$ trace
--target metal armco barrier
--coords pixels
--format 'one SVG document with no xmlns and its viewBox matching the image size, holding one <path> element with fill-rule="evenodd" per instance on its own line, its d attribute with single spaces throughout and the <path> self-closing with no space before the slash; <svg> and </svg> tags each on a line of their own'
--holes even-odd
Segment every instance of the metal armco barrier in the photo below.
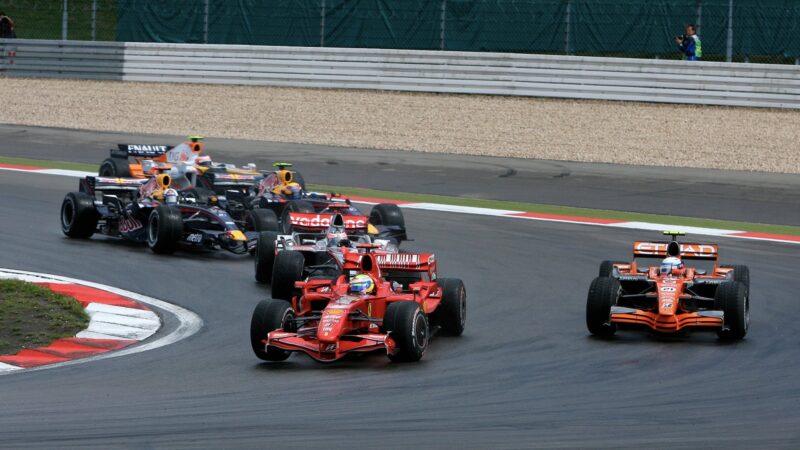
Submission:
<svg viewBox="0 0 800 450">
<path fill-rule="evenodd" d="M 0 76 L 68 78 L 156 82 L 171 82 L 383 90 L 524 96 L 784 108 L 800 108 L 800 67 L 787 65 L 744 64 L 495 53 L 338 48 L 131 43 L 0 39 Z"/>
</svg>

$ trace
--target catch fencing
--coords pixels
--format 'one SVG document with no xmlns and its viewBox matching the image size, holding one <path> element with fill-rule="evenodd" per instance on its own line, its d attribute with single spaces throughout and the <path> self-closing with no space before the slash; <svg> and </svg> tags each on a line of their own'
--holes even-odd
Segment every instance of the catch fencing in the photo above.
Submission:
<svg viewBox="0 0 800 450">
<path fill-rule="evenodd" d="M 129 43 L 0 39 L 0 76 L 41 77 L 160 82 L 209 83 L 270 86 L 392 90 L 404 91 L 573 98 L 761 107 L 800 108 L 800 67 L 787 65 L 719 63 L 523 54 L 404 50 L 187 44 Z"/>
</svg>

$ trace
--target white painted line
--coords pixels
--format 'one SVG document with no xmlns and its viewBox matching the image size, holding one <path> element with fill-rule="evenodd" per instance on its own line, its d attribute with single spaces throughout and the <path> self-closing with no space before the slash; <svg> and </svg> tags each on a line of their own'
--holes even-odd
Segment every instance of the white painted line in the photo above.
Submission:
<svg viewBox="0 0 800 450">
<path fill-rule="evenodd" d="M 146 318 L 142 318 L 99 312 L 90 313 L 91 320 L 90 325 L 91 330 L 91 323 L 95 323 L 114 324 L 129 327 L 152 331 L 156 331 L 161 326 L 161 322 L 158 318 L 154 319 Z"/>
<path fill-rule="evenodd" d="M 155 333 L 155 330 L 149 330 L 136 327 L 131 327 L 113 323 L 100 322 L 95 320 L 91 320 L 88 328 L 75 336 L 80 338 L 85 337 L 84 332 L 96 333 L 114 336 L 118 339 L 134 340 L 141 341 L 146 339 Z"/>
<path fill-rule="evenodd" d="M 89 314 L 98 312 L 133 317 L 143 318 L 144 319 L 159 320 L 157 315 L 152 311 L 140 309 L 124 307 L 99 303 L 90 303 L 85 309 Z"/>
<path fill-rule="evenodd" d="M 25 371 L 43 370 L 128 355 L 155 349 L 175 343 L 196 334 L 203 327 L 203 321 L 197 314 L 179 306 L 157 299 L 121 289 L 105 285 L 62 276 L 0 268 L 0 273 L 4 273 L 42 277 L 67 283 L 73 283 L 104 290 L 120 295 L 153 307 L 176 317 L 179 323 L 174 330 L 164 335 L 138 345 L 131 346 L 126 348 L 85 358 L 31 368 Z M 104 339 L 119 339 L 118 337 L 87 333 L 86 337 Z M 12 371 L 0 372 L 0 375 L 12 373 Z"/>
<path fill-rule="evenodd" d="M 122 339 L 118 336 L 114 336 L 100 333 L 90 332 L 85 330 L 81 332 L 75 336 L 79 338 L 94 339 L 117 340 Z"/>
<path fill-rule="evenodd" d="M 97 173 L 93 172 L 78 171 L 74 170 L 52 169 L 46 169 L 42 170 L 33 171 L 36 173 L 51 175 L 55 175 L 73 177 L 77 177 L 82 178 L 86 176 L 97 176 Z"/>
<path fill-rule="evenodd" d="M 732 233 L 736 233 L 739 231 L 731 230 L 709 228 L 685 226 L 680 226 L 641 222 L 620 222 L 622 223 L 610 224 L 611 227 L 624 228 L 644 230 L 661 231 L 667 230 L 671 227 L 690 234 L 706 235 L 711 236 L 725 236 Z"/>
<path fill-rule="evenodd" d="M 453 205 L 430 203 L 409 203 L 398 205 L 401 207 L 411 209 L 428 210 L 432 211 L 447 212 L 481 215 L 492 216 L 505 216 L 511 214 L 521 213 L 524 211 L 504 210 L 476 207 L 472 207 Z"/>
<path fill-rule="evenodd" d="M 17 275 L 0 272 L 0 279 L 17 279 L 23 281 L 35 283 L 43 283 L 66 284 L 71 284 L 66 282 L 65 282 L 46 277 L 29 275 Z"/>
<path fill-rule="evenodd" d="M 0 363 L 0 374 L 14 371 L 23 369 L 20 367 L 3 363 Z"/>
</svg>

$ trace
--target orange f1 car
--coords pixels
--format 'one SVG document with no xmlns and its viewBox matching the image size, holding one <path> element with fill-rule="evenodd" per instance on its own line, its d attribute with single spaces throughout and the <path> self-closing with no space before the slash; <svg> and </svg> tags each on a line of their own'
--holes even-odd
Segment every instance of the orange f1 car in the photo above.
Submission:
<svg viewBox="0 0 800 450">
<path fill-rule="evenodd" d="M 747 334 L 749 323 L 749 270 L 747 266 L 721 266 L 717 264 L 718 246 L 713 244 L 677 242 L 677 237 L 686 233 L 668 231 L 663 234 L 673 237 L 669 242 L 634 242 L 633 262 L 604 261 L 600 267 L 600 276 L 594 279 L 589 290 L 586 309 L 587 327 L 593 335 L 612 336 L 618 328 L 633 327 L 645 328 L 661 333 L 675 333 L 690 329 L 716 331 L 721 339 L 740 340 Z"/>
<path fill-rule="evenodd" d="M 433 254 L 401 254 L 371 253 L 376 246 L 363 243 L 357 251 L 345 251 L 343 267 L 343 274 L 334 279 L 327 277 L 314 277 L 295 283 L 301 292 L 290 301 L 272 299 L 261 301 L 253 313 L 250 333 L 252 349 L 258 358 L 268 361 L 283 361 L 293 352 L 303 352 L 319 362 L 333 362 L 351 353 L 384 351 L 392 361 L 418 361 L 426 350 L 431 333 L 440 330 L 451 335 L 461 335 L 464 329 L 466 316 L 466 292 L 462 281 L 458 279 L 436 279 L 437 263 Z M 406 286 L 386 279 L 381 272 L 382 268 L 400 271 L 421 273 L 422 279 Z"/>
</svg>

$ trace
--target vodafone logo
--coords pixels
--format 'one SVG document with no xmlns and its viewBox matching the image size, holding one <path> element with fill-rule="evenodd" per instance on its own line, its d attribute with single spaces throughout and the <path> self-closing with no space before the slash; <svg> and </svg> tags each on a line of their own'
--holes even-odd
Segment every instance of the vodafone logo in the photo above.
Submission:
<svg viewBox="0 0 800 450">
<path fill-rule="evenodd" d="M 300 227 L 317 228 L 327 227 L 331 225 L 332 216 L 314 215 L 300 215 L 290 214 L 290 221 L 292 225 Z M 367 225 L 367 221 L 366 217 L 350 216 L 346 216 L 344 219 L 345 228 L 365 228 Z"/>
</svg>

